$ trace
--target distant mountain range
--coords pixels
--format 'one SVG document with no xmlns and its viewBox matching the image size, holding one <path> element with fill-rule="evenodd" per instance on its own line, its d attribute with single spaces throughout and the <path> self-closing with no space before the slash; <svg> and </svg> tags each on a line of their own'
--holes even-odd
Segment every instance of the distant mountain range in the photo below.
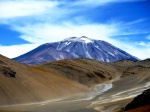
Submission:
<svg viewBox="0 0 150 112">
<path fill-rule="evenodd" d="M 52 43 L 47 43 L 42 45 L 31 51 L 13 59 L 14 60 L 30 65 L 40 64 L 42 63 L 51 62 L 59 60 L 68 59 L 82 58 L 86 58 L 98 60 L 104 62 L 113 62 L 115 61 L 127 59 L 135 61 L 139 60 L 139 59 L 118 48 L 104 41 L 91 39 L 87 37 L 83 36 L 81 37 L 71 37 L 61 41 Z"/>
</svg>

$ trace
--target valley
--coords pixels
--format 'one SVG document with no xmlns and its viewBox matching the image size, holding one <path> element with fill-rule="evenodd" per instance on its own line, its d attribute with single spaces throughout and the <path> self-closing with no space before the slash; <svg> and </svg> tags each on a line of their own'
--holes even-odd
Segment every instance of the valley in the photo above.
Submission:
<svg viewBox="0 0 150 112">
<path fill-rule="evenodd" d="M 130 102 L 133 98 L 142 93 L 146 89 L 150 88 L 150 79 L 149 72 L 150 74 L 149 64 L 149 60 L 137 61 L 137 62 L 126 60 L 115 62 L 105 63 L 90 59 L 83 59 L 65 60 L 49 63 L 37 65 L 33 67 L 21 64 L 1 56 L 1 67 L 7 67 L 16 72 L 15 78 L 6 76 L 1 74 L 1 97 L 0 106 L 0 110 L 15 111 L 28 111 L 59 112 L 109 112 L 113 112 L 117 111 L 122 108 Z M 98 76 L 97 72 L 102 74 Z M 12 97 L 9 96 L 9 92 L 10 94 Z M 24 92 L 29 91 L 26 93 Z"/>
</svg>

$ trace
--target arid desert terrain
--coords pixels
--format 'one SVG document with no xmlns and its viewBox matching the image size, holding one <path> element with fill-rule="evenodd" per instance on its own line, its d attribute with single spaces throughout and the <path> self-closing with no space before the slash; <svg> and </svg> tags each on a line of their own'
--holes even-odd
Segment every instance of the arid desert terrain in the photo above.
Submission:
<svg viewBox="0 0 150 112">
<path fill-rule="evenodd" d="M 0 110 L 3 112 L 19 112 L 23 111 L 44 112 L 115 112 L 120 110 L 133 100 L 136 96 L 140 94 L 145 90 L 150 89 L 150 60 L 136 61 L 124 60 L 116 62 L 110 63 L 100 62 L 95 60 L 82 58 L 80 59 L 68 60 L 64 60 L 48 63 L 32 66 L 28 66 L 24 64 L 19 63 L 9 59 L 3 56 L 0 56 Z"/>
</svg>

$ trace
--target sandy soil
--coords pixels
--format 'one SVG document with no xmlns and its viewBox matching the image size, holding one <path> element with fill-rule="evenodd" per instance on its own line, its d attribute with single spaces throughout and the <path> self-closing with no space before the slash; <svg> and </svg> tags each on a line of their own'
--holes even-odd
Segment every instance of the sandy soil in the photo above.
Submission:
<svg viewBox="0 0 150 112">
<path fill-rule="evenodd" d="M 92 103 L 91 106 L 92 107 L 99 111 L 104 112 L 112 112 L 118 110 L 120 108 L 125 106 L 131 100 L 135 97 L 140 94 L 145 90 L 149 88 L 150 88 L 150 83 L 148 79 L 149 79 L 150 75 L 149 75 L 146 70 L 145 72 L 142 72 L 137 75 L 135 75 L 128 77 L 123 78 L 119 80 L 113 82 L 113 87 L 107 91 L 102 94 L 97 96 L 94 98 Z"/>
<path fill-rule="evenodd" d="M 27 66 L 23 64 L 19 63 L 16 62 L 5 57 L 0 55 L 0 106 L 23 104 L 31 104 L 35 103 L 48 102 L 61 100 L 68 97 L 72 97 L 78 95 L 84 94 L 89 91 L 88 87 L 63 77 L 61 77 L 56 74 L 52 72 L 49 72 L 45 70 L 38 68 Z M 9 76 L 13 73 L 16 73 L 14 77 Z"/>
<path fill-rule="evenodd" d="M 105 80 L 103 84 L 99 85 L 95 85 L 95 87 L 89 88 L 85 86 L 74 81 L 72 81 L 64 77 L 60 77 L 59 75 L 39 68 L 31 67 L 12 61 L 4 57 L 0 56 L 0 61 L 1 59 L 0 66 L 3 67 L 7 67 L 16 72 L 16 78 L 6 77 L 3 73 L 3 68 L 0 74 L 0 110 L 12 111 L 16 111 L 47 112 L 111 112 L 119 110 L 119 108 L 123 107 L 133 99 L 133 98 L 147 89 L 150 88 L 150 70 L 149 66 L 144 65 L 144 67 L 140 65 L 135 67 L 133 65 L 125 71 L 117 65 L 116 68 L 119 67 L 120 73 L 115 79 L 111 80 Z M 121 77 L 124 73 L 124 77 L 120 78 Z M 106 70 L 110 68 L 108 67 Z M 111 72 L 111 68 L 110 70 L 109 72 Z M 110 76 L 108 74 L 106 76 Z M 112 75 L 115 76 L 116 74 Z M 68 98 L 66 97 L 71 96 Z M 98 68 L 93 68 L 96 69 Z"/>
</svg>

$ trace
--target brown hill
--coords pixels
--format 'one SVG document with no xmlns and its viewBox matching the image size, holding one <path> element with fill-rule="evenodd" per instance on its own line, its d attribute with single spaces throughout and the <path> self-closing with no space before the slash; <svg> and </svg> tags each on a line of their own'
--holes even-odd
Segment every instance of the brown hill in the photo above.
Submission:
<svg viewBox="0 0 150 112">
<path fill-rule="evenodd" d="M 80 84 L 63 77 L 61 77 L 58 75 L 52 72 L 49 72 L 45 70 L 39 68 L 31 67 L 25 65 L 20 63 L 18 63 L 5 57 L 0 55 L 0 106 L 9 105 L 19 104 L 32 103 L 36 103 L 46 101 L 57 100 L 62 99 L 67 97 L 85 93 L 86 92 L 88 92 L 88 88 L 83 85 Z"/>
<path fill-rule="evenodd" d="M 49 63 L 38 65 L 36 66 L 46 70 L 55 72 L 55 73 L 59 74 L 59 75 L 64 77 L 64 76 L 70 79 L 78 82 L 85 85 L 90 86 L 107 81 L 109 81 L 115 78 L 118 72 L 117 71 L 114 66 L 109 64 L 109 63 L 100 62 L 95 60 L 89 59 L 76 59 L 72 60 L 63 60 Z"/>
<path fill-rule="evenodd" d="M 134 109 L 127 111 L 125 112 L 150 112 L 150 104 L 145 106 L 144 106 Z"/>
<path fill-rule="evenodd" d="M 61 76 L 64 76 L 70 79 L 78 82 L 85 85 L 90 86 L 108 81 L 117 78 L 117 79 L 122 78 L 127 76 L 131 76 L 141 74 L 148 74 L 146 73 L 150 72 L 150 62 L 149 60 L 137 61 L 137 62 L 129 60 L 124 60 L 111 63 L 100 62 L 95 60 L 89 59 L 85 59 L 78 58 L 80 59 L 68 60 L 64 60 L 48 63 L 37 65 L 37 67 L 50 71 L 52 71 Z"/>
<path fill-rule="evenodd" d="M 150 99 L 149 101 L 150 97 L 150 89 L 148 89 L 146 90 L 141 94 L 136 97 L 129 103 L 123 108 L 122 109 L 122 110 L 116 112 L 150 112 Z"/>
<path fill-rule="evenodd" d="M 149 67 L 150 65 L 148 60 L 139 61 L 137 62 L 133 62 L 129 60 L 124 60 L 119 62 L 109 63 L 109 64 L 113 66 L 119 71 L 121 78 L 118 77 L 117 80 L 114 80 L 112 81 L 113 87 L 107 91 L 95 98 L 95 104 L 93 103 L 92 107 L 98 110 L 99 111 L 115 112 L 116 111 L 128 104 L 134 97 L 140 94 L 145 90 L 149 88 L 150 88 L 150 77 L 149 72 L 150 74 L 150 69 Z M 140 107 L 140 109 L 132 112 L 142 112 Z M 142 111 L 145 112 L 150 112 L 148 111 Z M 148 101 L 149 101 L 148 97 L 147 100 Z M 149 109 L 148 107 L 146 110 Z"/>
<path fill-rule="evenodd" d="M 150 89 L 145 90 L 142 94 L 141 94 L 134 98 L 134 100 L 126 106 L 125 106 L 124 110 L 126 111 L 141 107 L 143 106 L 150 105 Z"/>
<path fill-rule="evenodd" d="M 122 74 L 121 77 L 131 76 L 140 74 L 141 73 L 147 72 L 147 74 L 150 70 L 150 60 L 149 59 L 145 59 L 147 60 L 138 61 L 124 60 L 111 63 L 110 64 L 114 66 L 119 72 L 120 73 Z"/>
</svg>

